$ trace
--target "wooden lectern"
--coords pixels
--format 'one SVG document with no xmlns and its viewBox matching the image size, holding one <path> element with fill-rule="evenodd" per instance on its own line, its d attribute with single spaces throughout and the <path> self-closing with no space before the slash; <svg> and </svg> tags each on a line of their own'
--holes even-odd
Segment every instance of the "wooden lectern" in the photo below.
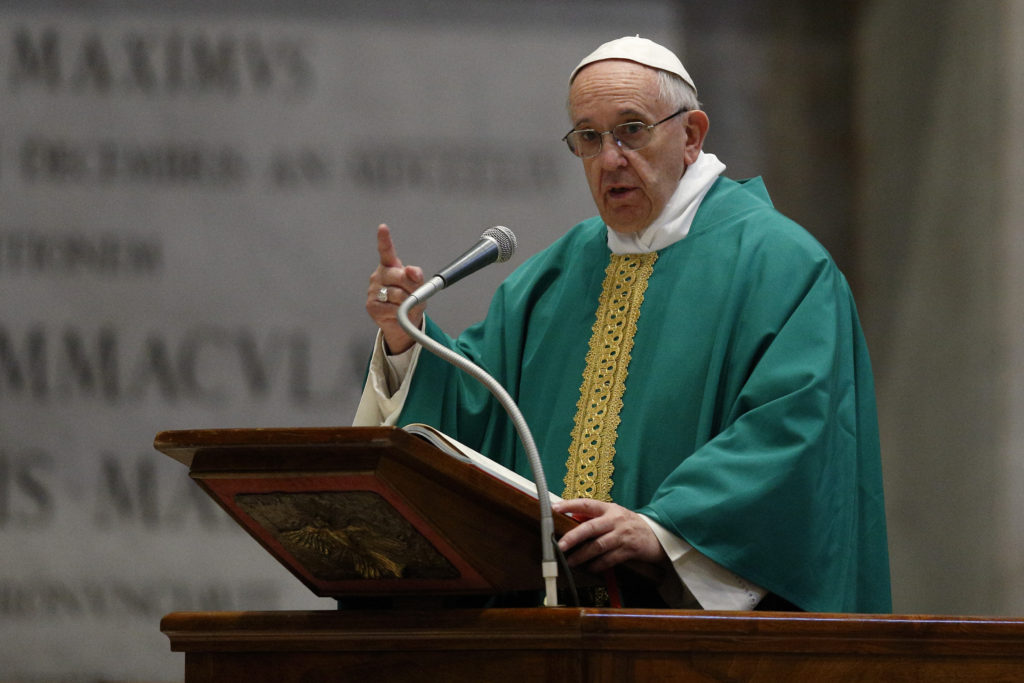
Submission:
<svg viewBox="0 0 1024 683">
<path fill-rule="evenodd" d="M 163 432 L 157 435 L 154 447 L 189 466 L 189 475 L 257 541 L 318 596 L 335 598 L 377 596 L 404 597 L 410 602 L 455 595 L 484 594 L 543 589 L 537 500 L 472 464 L 459 460 L 400 428 L 366 428 L 236 429 Z M 556 514 L 555 533 L 562 534 L 578 522 Z M 593 579 L 578 574 L 579 581 L 593 583 Z"/>
<path fill-rule="evenodd" d="M 717 612 L 592 608 L 442 609 L 444 597 L 541 589 L 538 506 L 534 498 L 394 427 L 318 429 L 169 431 L 156 436 L 156 448 L 188 465 L 191 476 L 246 530 L 318 596 L 389 596 L 393 609 L 296 612 L 172 613 L 160 623 L 174 651 L 185 652 L 186 681 L 306 682 L 351 680 L 396 681 L 817 681 L 821 680 L 906 681 L 1024 680 L 1024 619 Z M 576 522 L 556 515 L 556 534 L 566 532 Z"/>
</svg>

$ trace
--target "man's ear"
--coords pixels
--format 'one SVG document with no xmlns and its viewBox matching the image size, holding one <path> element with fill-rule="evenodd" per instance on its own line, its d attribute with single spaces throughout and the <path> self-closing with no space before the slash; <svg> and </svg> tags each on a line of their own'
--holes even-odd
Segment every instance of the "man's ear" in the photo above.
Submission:
<svg viewBox="0 0 1024 683">
<path fill-rule="evenodd" d="M 709 119 L 705 112 L 698 110 L 693 110 L 685 114 L 684 128 L 687 138 L 684 152 L 684 156 L 687 166 L 695 162 L 702 148 L 703 143 L 709 128 Z"/>
</svg>

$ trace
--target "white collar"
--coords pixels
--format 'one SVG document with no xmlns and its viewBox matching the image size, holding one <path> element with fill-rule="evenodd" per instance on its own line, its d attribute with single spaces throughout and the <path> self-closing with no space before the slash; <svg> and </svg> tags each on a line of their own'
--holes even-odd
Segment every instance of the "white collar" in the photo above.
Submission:
<svg viewBox="0 0 1024 683">
<path fill-rule="evenodd" d="M 649 226 L 639 233 L 622 234 L 607 228 L 607 241 L 611 252 L 619 254 L 648 253 L 662 249 L 684 238 L 688 233 L 697 210 L 704 196 L 726 167 L 716 156 L 701 151 L 694 163 L 688 166 L 675 191 L 669 199 L 661 213 Z"/>
</svg>

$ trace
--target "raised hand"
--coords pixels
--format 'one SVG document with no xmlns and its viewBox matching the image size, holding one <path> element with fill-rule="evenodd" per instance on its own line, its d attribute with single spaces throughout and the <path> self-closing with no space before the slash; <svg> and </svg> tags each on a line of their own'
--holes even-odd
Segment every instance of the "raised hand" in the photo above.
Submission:
<svg viewBox="0 0 1024 683">
<path fill-rule="evenodd" d="M 423 283 L 423 270 L 416 266 L 405 266 L 398 256 L 388 226 L 382 223 L 377 230 L 377 248 L 379 256 L 379 264 L 370 277 L 366 303 L 366 310 L 381 329 L 388 351 L 393 354 L 401 353 L 411 347 L 414 342 L 401 327 L 397 318 L 398 306 Z M 417 326 L 422 322 L 423 306 L 417 306 L 410 311 L 410 321 Z"/>
</svg>

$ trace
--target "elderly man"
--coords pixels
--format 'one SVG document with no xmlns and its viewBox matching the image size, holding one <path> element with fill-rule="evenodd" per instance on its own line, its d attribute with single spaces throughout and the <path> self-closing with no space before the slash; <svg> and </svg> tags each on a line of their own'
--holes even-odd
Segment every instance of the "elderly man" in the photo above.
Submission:
<svg viewBox="0 0 1024 683">
<path fill-rule="evenodd" d="M 876 412 L 869 359 L 848 285 L 825 250 L 805 231 L 774 210 L 760 180 L 736 182 L 721 176 L 724 164 L 701 150 L 710 121 L 697 102 L 695 84 L 674 53 L 650 41 L 629 36 L 604 44 L 580 63 L 570 76 L 568 147 L 580 160 L 600 216 L 580 223 L 515 271 L 496 292 L 486 319 L 452 340 L 419 311 L 417 320 L 430 336 L 464 353 L 495 376 L 518 401 L 537 441 L 548 479 L 565 483 L 557 510 L 586 520 L 559 540 L 571 563 L 598 572 L 630 561 L 648 563 L 663 577 L 641 604 L 716 609 L 793 608 L 815 611 L 885 612 L 891 605 Z M 429 354 L 422 354 L 396 322 L 397 306 L 424 280 L 421 269 L 403 264 L 384 225 L 377 234 L 380 264 L 371 277 L 366 309 L 381 329 L 356 424 L 428 423 L 525 475 L 530 467 L 510 423 L 483 386 Z"/>
</svg>

